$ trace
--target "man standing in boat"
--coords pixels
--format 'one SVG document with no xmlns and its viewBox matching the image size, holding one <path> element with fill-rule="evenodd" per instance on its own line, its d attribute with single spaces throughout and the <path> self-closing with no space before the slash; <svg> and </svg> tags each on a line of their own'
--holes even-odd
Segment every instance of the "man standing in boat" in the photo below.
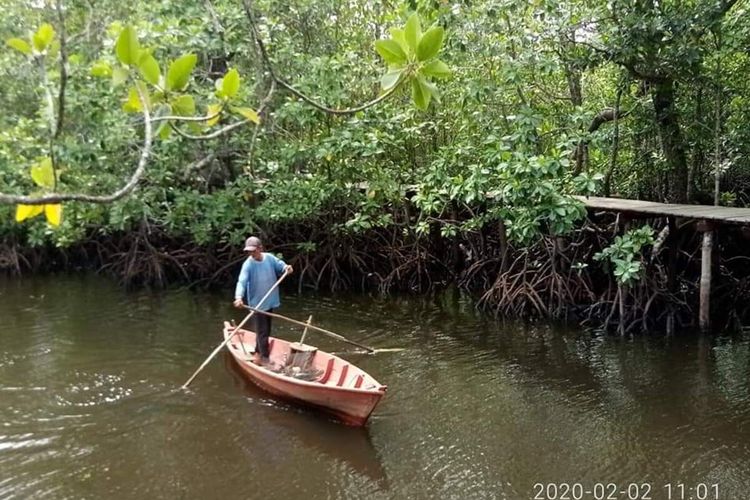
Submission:
<svg viewBox="0 0 750 500">
<path fill-rule="evenodd" d="M 248 257 L 242 266 L 236 286 L 233 305 L 238 308 L 244 308 L 245 304 L 263 311 L 271 312 L 280 306 L 280 299 L 278 289 L 274 290 L 262 304 L 258 303 L 274 285 L 278 279 L 284 272 L 293 273 L 293 268 L 282 260 L 269 253 L 263 252 L 263 244 L 259 238 L 252 236 L 245 241 L 244 251 L 248 253 Z M 269 364 L 269 339 L 271 328 L 271 317 L 263 314 L 255 314 L 252 318 L 252 328 L 256 333 L 256 357 L 255 362 L 264 365 Z"/>
</svg>

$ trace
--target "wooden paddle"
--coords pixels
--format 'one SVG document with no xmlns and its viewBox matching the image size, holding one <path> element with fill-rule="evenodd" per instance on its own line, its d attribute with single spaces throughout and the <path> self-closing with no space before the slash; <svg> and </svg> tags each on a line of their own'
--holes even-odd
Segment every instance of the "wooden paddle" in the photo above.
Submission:
<svg viewBox="0 0 750 500">
<path fill-rule="evenodd" d="M 396 352 L 403 351 L 405 348 L 390 348 L 378 349 L 364 345 L 348 339 L 343 336 L 325 329 L 278 314 L 260 310 L 249 306 L 246 306 L 249 310 L 272 317 L 282 319 L 297 325 L 312 329 L 325 334 L 331 337 L 358 347 L 365 350 L 371 354 L 387 352 Z"/>
<path fill-rule="evenodd" d="M 186 389 L 198 374 L 210 361 L 229 341 L 250 318 L 258 311 L 248 307 L 251 311 L 223 342 L 216 348 L 189 379 L 182 385 L 181 389 Z M 286 269 L 283 274 L 261 299 L 258 304 L 260 307 L 264 302 L 286 277 L 288 274 Z"/>
</svg>

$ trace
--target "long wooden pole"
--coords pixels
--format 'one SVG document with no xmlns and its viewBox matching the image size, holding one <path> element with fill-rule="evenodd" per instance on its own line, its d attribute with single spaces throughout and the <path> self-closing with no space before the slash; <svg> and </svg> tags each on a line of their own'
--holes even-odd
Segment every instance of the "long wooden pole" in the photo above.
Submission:
<svg viewBox="0 0 750 500">
<path fill-rule="evenodd" d="M 348 339 L 340 335 L 325 329 L 284 316 L 279 314 L 266 311 L 262 311 L 248 306 L 251 311 L 263 314 L 268 316 L 285 320 L 294 324 L 312 329 L 325 334 L 336 339 L 359 347 L 371 353 L 375 353 L 379 350 Z M 394 349 L 388 349 L 389 351 Z"/>
<path fill-rule="evenodd" d="M 229 341 L 250 318 L 257 312 L 264 312 L 248 307 L 251 311 L 232 332 L 209 356 L 193 374 L 182 386 L 182 389 L 186 389 L 198 374 L 210 361 Z M 258 304 L 258 306 L 262 305 L 264 302 L 286 277 L 289 274 L 285 271 L 282 275 L 261 299 Z"/>
<path fill-rule="evenodd" d="M 713 229 L 708 225 L 704 225 L 703 239 L 702 244 L 701 272 L 699 302 L 699 326 L 701 331 L 706 332 L 710 329 L 710 300 L 712 273 Z"/>
</svg>

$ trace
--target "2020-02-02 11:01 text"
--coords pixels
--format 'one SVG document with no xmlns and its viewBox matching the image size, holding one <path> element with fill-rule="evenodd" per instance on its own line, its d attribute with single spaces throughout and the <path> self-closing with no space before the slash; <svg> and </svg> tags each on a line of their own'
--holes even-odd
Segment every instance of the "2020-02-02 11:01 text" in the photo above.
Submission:
<svg viewBox="0 0 750 500">
<path fill-rule="evenodd" d="M 551 483 L 537 483 L 533 484 L 532 500 L 721 500 L 719 485 L 715 483 L 698 483 L 692 484 L 680 482 L 665 483 L 657 485 L 645 482 L 621 484 L 613 483 L 595 483 L 587 485 L 583 483 Z"/>
</svg>

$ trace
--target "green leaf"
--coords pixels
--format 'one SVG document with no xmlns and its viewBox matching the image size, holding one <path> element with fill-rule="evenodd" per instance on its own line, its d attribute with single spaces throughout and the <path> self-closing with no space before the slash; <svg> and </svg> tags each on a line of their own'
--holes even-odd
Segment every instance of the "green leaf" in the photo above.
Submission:
<svg viewBox="0 0 750 500">
<path fill-rule="evenodd" d="M 161 75 L 158 63 L 152 55 L 149 54 L 141 58 L 138 64 L 140 71 L 146 81 L 153 85 L 158 85 Z"/>
<path fill-rule="evenodd" d="M 239 114 L 256 124 L 260 124 L 260 118 L 258 114 L 254 109 L 247 107 L 238 107 L 236 108 L 232 108 L 232 112 L 233 111 Z"/>
<path fill-rule="evenodd" d="M 117 67 L 112 70 L 112 86 L 117 87 L 121 85 L 127 81 L 129 72 L 125 68 Z"/>
<path fill-rule="evenodd" d="M 436 78 L 447 78 L 451 76 L 452 72 L 448 65 L 442 61 L 438 59 L 436 59 L 424 65 L 421 71 L 424 75 Z"/>
<path fill-rule="evenodd" d="M 220 92 L 220 97 L 230 99 L 236 96 L 239 89 L 240 83 L 240 75 L 236 69 L 230 69 L 224 76 L 222 80 Z"/>
<path fill-rule="evenodd" d="M 44 52 L 50 44 L 53 38 L 55 33 L 53 27 L 47 23 L 43 23 L 38 29 L 32 36 L 32 40 L 34 48 L 40 53 Z"/>
<path fill-rule="evenodd" d="M 442 47 L 444 34 L 443 28 L 439 26 L 435 26 L 431 28 L 423 35 L 418 44 L 417 51 L 417 58 L 421 61 L 426 61 L 436 56 Z"/>
<path fill-rule="evenodd" d="M 130 66 L 137 65 L 140 57 L 141 48 L 135 31 L 132 26 L 126 26 L 121 32 L 115 46 L 115 51 L 118 59 L 122 64 Z"/>
<path fill-rule="evenodd" d="M 409 51 L 409 47 L 406 41 L 404 31 L 403 29 L 395 28 L 390 29 L 391 38 L 396 41 L 405 53 Z"/>
<path fill-rule="evenodd" d="M 190 95 L 182 95 L 172 100 L 171 105 L 173 110 L 177 115 L 182 116 L 193 116 L 195 113 L 195 103 L 194 98 Z"/>
<path fill-rule="evenodd" d="M 32 179 L 38 186 L 50 189 L 54 188 L 55 181 L 54 176 L 54 171 L 51 159 L 49 158 L 45 158 L 31 167 L 30 171 Z"/>
<path fill-rule="evenodd" d="M 158 135 L 160 139 L 165 140 L 169 138 L 171 134 L 171 127 L 167 126 L 161 126 L 158 132 Z"/>
<path fill-rule="evenodd" d="M 384 91 L 389 90 L 396 85 L 399 81 L 403 73 L 403 69 L 396 69 L 398 70 L 391 71 L 387 73 L 381 77 L 381 85 Z"/>
<path fill-rule="evenodd" d="M 220 104 L 212 104 L 207 106 L 207 112 L 206 116 L 211 118 L 207 119 L 206 124 L 208 127 L 215 125 L 219 120 L 221 116 L 218 114 L 222 107 Z"/>
<path fill-rule="evenodd" d="M 167 90 L 182 90 L 187 87 L 192 72 L 197 62 L 197 56 L 194 54 L 187 54 L 182 56 L 170 64 L 167 74 L 166 82 Z"/>
<path fill-rule="evenodd" d="M 16 222 L 21 222 L 28 218 L 32 218 L 44 212 L 44 205 L 24 205 L 20 204 L 17 205 L 16 214 L 15 218 Z"/>
<path fill-rule="evenodd" d="M 432 96 L 430 89 L 426 86 L 421 78 L 414 78 L 412 81 L 412 99 L 417 108 L 423 111 L 427 110 Z"/>
<path fill-rule="evenodd" d="M 90 75 L 97 77 L 108 77 L 112 76 L 113 72 L 111 66 L 107 62 L 101 61 L 96 61 L 92 66 L 90 70 Z"/>
<path fill-rule="evenodd" d="M 404 32 L 405 40 L 412 53 L 416 53 L 421 36 L 421 28 L 419 15 L 415 12 L 408 18 Z"/>
<path fill-rule="evenodd" d="M 28 43 L 22 39 L 18 38 L 11 38 L 7 40 L 6 39 L 6 43 L 9 47 L 13 48 L 26 55 L 32 55 L 32 50 Z"/>
<path fill-rule="evenodd" d="M 387 64 L 404 65 L 407 61 L 407 57 L 399 44 L 392 40 L 377 40 L 375 43 L 375 48 L 378 53 L 384 60 Z"/>
</svg>

